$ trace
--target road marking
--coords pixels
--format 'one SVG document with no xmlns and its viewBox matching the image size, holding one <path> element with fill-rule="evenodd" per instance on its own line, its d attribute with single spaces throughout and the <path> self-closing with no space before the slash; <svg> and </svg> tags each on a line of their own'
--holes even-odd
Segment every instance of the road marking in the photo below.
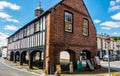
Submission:
<svg viewBox="0 0 120 76">
<path fill-rule="evenodd" d="M 28 71 L 25 69 L 26 70 L 16 68 L 11 66 L 7 64 L 3 61 L 1 61 L 1 63 L 10 68 L 20 71 L 33 74 L 38 76 L 41 75 L 33 72 Z"/>
</svg>

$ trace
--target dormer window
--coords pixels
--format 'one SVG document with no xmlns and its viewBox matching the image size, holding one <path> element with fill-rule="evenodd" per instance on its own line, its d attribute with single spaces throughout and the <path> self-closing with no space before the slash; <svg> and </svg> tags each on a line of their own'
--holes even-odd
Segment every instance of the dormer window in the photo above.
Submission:
<svg viewBox="0 0 120 76">
<path fill-rule="evenodd" d="M 72 13 L 68 12 L 63 13 L 65 14 L 64 20 L 65 24 L 65 31 L 68 32 L 72 32 L 73 30 L 73 17 Z"/>
</svg>

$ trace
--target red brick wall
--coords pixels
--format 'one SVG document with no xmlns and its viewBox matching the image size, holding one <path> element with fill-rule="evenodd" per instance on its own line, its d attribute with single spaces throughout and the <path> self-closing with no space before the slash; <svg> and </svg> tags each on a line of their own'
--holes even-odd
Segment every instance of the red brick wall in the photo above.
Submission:
<svg viewBox="0 0 120 76">
<path fill-rule="evenodd" d="M 55 7 L 55 9 L 53 9 L 48 17 L 47 24 L 47 42 L 46 53 L 47 61 L 50 61 L 48 66 L 48 63 L 46 63 L 47 67 L 51 65 L 59 64 L 59 55 L 61 54 L 58 54 L 62 51 L 69 49 L 75 52 L 75 61 L 77 61 L 80 57 L 80 51 L 87 50 L 91 52 L 93 58 L 95 56 L 97 51 L 96 34 L 96 30 L 87 12 L 87 11 L 82 2 L 82 0 L 64 0 L 63 4 L 60 4 Z M 73 24 L 74 22 L 73 27 L 73 32 L 71 33 L 65 32 L 64 29 L 64 11 L 66 10 L 72 12 L 74 17 Z M 89 21 L 89 36 L 87 37 L 83 36 L 82 32 L 83 30 L 83 18 L 87 18 Z"/>
</svg>

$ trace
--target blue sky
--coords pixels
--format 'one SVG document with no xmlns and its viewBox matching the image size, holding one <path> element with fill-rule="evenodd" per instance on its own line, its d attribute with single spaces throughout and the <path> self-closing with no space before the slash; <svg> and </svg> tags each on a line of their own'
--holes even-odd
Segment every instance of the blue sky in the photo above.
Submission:
<svg viewBox="0 0 120 76">
<path fill-rule="evenodd" d="M 0 46 L 2 45 L 6 45 L 6 36 L 7 37 L 12 34 L 21 27 L 28 23 L 29 22 L 34 19 L 34 12 L 35 8 L 39 5 L 39 0 L 0 0 Z M 84 0 L 84 2 L 87 8 L 92 19 L 97 30 L 97 33 L 101 34 L 105 34 L 105 33 L 110 35 L 111 36 L 120 36 L 120 0 Z M 50 8 L 52 6 L 59 2 L 61 0 L 41 0 L 41 4 L 44 10 L 46 10 Z M 5 44 L 3 44 L 4 42 Z"/>
</svg>

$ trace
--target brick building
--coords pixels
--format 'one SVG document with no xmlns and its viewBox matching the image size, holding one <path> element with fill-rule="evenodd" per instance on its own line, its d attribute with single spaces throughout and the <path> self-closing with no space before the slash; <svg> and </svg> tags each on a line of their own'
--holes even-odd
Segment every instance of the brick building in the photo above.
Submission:
<svg viewBox="0 0 120 76">
<path fill-rule="evenodd" d="M 8 59 L 9 59 L 15 62 L 17 61 L 17 58 L 19 60 L 21 65 L 26 61 L 28 61 L 29 67 L 32 68 L 34 61 L 39 61 L 39 65 L 42 65 L 42 68 L 45 68 L 47 72 L 48 73 L 51 67 L 51 66 L 55 66 L 56 64 L 60 64 L 60 53 L 64 51 L 66 51 L 69 55 L 69 61 L 72 61 L 74 65 L 74 69 L 75 68 L 77 60 L 81 59 L 80 58 L 80 53 L 82 52 L 86 52 L 86 55 L 87 59 L 91 59 L 90 58 L 95 56 L 97 52 L 97 46 L 96 39 L 97 41 L 96 34 L 96 30 L 85 5 L 83 1 L 84 0 L 62 0 L 57 4 L 46 11 L 44 12 L 40 10 L 43 9 L 39 7 L 39 8 L 35 10 L 36 16 L 37 14 L 36 18 L 17 31 L 12 35 L 9 37 L 8 38 Z M 38 59 L 37 57 L 38 55 Z"/>
</svg>

